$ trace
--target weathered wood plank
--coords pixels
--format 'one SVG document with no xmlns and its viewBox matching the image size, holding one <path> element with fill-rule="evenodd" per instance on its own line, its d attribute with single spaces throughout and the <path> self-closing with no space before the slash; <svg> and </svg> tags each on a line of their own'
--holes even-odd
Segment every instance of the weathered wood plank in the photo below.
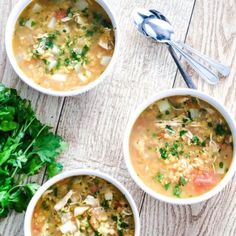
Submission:
<svg viewBox="0 0 236 236">
<path fill-rule="evenodd" d="M 235 56 L 236 50 L 236 28 L 233 26 L 235 21 L 236 3 L 234 0 L 229 0 L 223 1 L 197 0 L 194 11 L 187 38 L 187 43 L 204 53 L 223 62 L 231 67 L 231 73 L 229 77 L 221 80 L 220 84 L 214 87 L 209 85 L 197 76 L 195 72 L 188 70 L 192 76 L 199 90 L 203 91 L 215 97 L 224 103 L 233 116 L 236 118 L 236 108 L 234 104 L 236 93 L 236 84 L 235 80 L 236 72 L 236 60 Z M 149 197 L 146 198 L 143 205 L 142 218 L 144 225 L 150 225 L 149 222 L 156 222 L 143 233 L 146 235 L 160 235 L 164 236 L 181 235 L 197 235 L 208 236 L 215 235 L 219 236 L 224 235 L 231 236 L 236 235 L 236 212 L 235 208 L 236 202 L 236 187 L 235 178 L 224 190 L 224 191 L 208 201 L 198 204 L 190 206 L 174 206 L 156 201 Z M 176 80 L 175 87 L 186 87 L 180 75 L 178 75 Z"/>
</svg>

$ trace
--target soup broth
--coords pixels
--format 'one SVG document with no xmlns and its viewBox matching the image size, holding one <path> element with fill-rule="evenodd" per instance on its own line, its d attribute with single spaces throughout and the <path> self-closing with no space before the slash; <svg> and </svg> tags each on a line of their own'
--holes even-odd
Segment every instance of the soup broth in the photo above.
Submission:
<svg viewBox="0 0 236 236">
<path fill-rule="evenodd" d="M 225 120 L 219 112 L 213 107 L 207 103 L 197 98 L 188 96 L 174 96 L 157 101 L 146 109 L 138 118 L 133 126 L 130 138 L 130 155 L 133 166 L 137 174 L 145 184 L 155 191 L 170 197 L 187 198 L 200 195 L 210 190 L 220 182 L 227 172 L 231 164 L 233 152 L 233 142 L 231 132 Z"/>
<path fill-rule="evenodd" d="M 74 176 L 66 179 L 54 185 L 44 193 L 38 202 L 34 210 L 32 221 L 32 236 L 50 235 L 59 236 L 94 236 L 98 235 L 105 236 L 117 236 L 121 235 L 128 236 L 134 236 L 134 217 L 130 206 L 124 195 L 115 187 L 111 184 L 104 180 L 93 176 Z"/>
<path fill-rule="evenodd" d="M 72 90 L 86 85 L 95 80 L 104 72 L 110 61 L 114 51 L 114 32 L 111 21 L 106 13 L 99 4 L 92 0 L 33 0 L 20 15 L 15 27 L 15 31 L 13 39 L 13 45 L 16 61 L 23 72 L 36 83 L 46 88 L 59 91 L 63 91 Z"/>
</svg>

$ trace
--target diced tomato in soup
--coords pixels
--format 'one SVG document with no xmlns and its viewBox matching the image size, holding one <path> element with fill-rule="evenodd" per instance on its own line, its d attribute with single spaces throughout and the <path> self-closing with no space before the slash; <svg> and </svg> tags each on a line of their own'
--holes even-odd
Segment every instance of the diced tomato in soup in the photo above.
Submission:
<svg viewBox="0 0 236 236">
<path fill-rule="evenodd" d="M 194 178 L 193 181 L 194 186 L 196 191 L 199 192 L 204 192 L 213 188 L 220 180 L 220 176 L 212 171 L 201 171 L 197 173 L 196 173 Z"/>
</svg>

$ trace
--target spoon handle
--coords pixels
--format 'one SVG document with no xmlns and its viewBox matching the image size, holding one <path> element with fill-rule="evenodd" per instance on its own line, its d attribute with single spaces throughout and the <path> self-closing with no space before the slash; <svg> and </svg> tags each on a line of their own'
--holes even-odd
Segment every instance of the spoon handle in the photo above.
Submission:
<svg viewBox="0 0 236 236">
<path fill-rule="evenodd" d="M 182 42 L 179 41 L 178 44 L 184 49 L 189 52 L 193 55 L 197 56 L 198 58 L 203 60 L 203 61 L 207 63 L 220 73 L 221 75 L 225 76 L 225 77 L 229 75 L 230 71 L 229 67 L 226 66 L 221 63 L 210 58 L 204 55 L 195 49 L 187 45 Z"/>
<path fill-rule="evenodd" d="M 181 64 L 177 55 L 173 49 L 172 46 L 168 46 L 168 49 L 178 68 L 181 74 L 184 79 L 186 84 L 187 84 L 188 88 L 197 89 L 197 88 L 189 74 L 187 73 L 182 64 Z"/>
<path fill-rule="evenodd" d="M 195 59 L 188 53 L 187 53 L 176 43 L 172 41 L 170 41 L 166 42 L 170 45 L 180 53 L 192 67 L 195 71 L 199 73 L 207 82 L 213 85 L 218 83 L 219 81 L 219 77 L 216 75 L 205 66 Z"/>
</svg>

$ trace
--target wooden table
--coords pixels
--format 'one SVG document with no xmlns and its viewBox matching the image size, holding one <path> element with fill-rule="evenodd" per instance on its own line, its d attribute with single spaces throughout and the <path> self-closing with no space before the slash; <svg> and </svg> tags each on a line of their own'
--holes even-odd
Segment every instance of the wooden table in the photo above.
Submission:
<svg viewBox="0 0 236 236">
<path fill-rule="evenodd" d="M 186 87 L 165 47 L 148 40 L 137 33 L 132 23 L 130 16 L 133 8 L 137 7 L 156 8 L 165 14 L 173 24 L 176 30 L 176 38 L 181 39 L 202 52 L 221 61 L 231 67 L 231 75 L 226 79 L 222 79 L 217 87 L 210 86 L 201 79 L 193 72 L 189 70 L 199 90 L 206 92 L 223 102 L 235 118 L 236 116 L 236 108 L 235 104 L 236 94 L 236 16 L 236 0 L 230 0 L 118 0 L 106 0 L 112 5 L 120 23 L 122 35 L 120 54 L 112 73 L 105 82 L 93 90 L 78 97 L 64 98 L 51 97 L 40 94 L 27 86 L 19 80 L 8 62 L 4 45 L 4 34 L 7 17 L 17 0 L 0 0 L 0 79 L 5 85 L 15 87 L 23 97 L 30 99 L 41 120 L 55 127 L 55 131 L 64 137 L 70 145 L 68 151 L 61 156 L 60 160 L 64 165 L 66 170 L 85 167 L 97 169 L 112 175 L 127 187 L 135 199 L 140 212 L 142 224 L 141 236 L 172 236 L 187 235 L 232 236 L 236 235 L 236 178 L 219 194 L 206 202 L 190 206 L 175 206 L 157 201 L 145 194 L 131 179 L 123 160 L 122 145 L 124 130 L 131 113 L 144 99 L 160 91 L 176 87 Z M 12 213 L 8 218 L 0 221 L 0 234 L 6 236 L 23 235 L 23 226 L 24 214 L 18 214 Z M 36 181 L 43 182 L 41 173 Z"/>
</svg>

